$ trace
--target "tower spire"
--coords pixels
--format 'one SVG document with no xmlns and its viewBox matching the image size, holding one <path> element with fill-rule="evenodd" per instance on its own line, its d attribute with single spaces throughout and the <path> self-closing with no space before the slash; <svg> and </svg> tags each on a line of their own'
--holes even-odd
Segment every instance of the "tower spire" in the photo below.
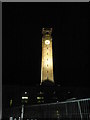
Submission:
<svg viewBox="0 0 90 120">
<path fill-rule="evenodd" d="M 47 80 L 53 83 L 54 83 L 53 68 L 53 56 L 52 51 L 53 53 L 52 46 L 52 35 L 51 37 L 52 32 L 52 28 L 42 28 L 42 53 L 41 68 L 41 85 L 42 83 L 42 82 L 47 81 Z"/>
</svg>

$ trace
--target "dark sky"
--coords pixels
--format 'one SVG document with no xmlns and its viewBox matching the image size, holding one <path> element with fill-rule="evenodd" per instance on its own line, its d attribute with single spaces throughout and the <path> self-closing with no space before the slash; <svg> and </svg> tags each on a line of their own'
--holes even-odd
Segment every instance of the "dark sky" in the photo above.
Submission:
<svg viewBox="0 0 90 120">
<path fill-rule="evenodd" d="M 2 65 L 3 77 L 2 75 L 3 81 L 3 85 L 32 85 L 39 84 L 41 79 L 41 54 L 42 32 L 42 28 L 45 27 L 52 27 L 53 29 L 52 38 L 53 36 L 53 46 L 54 68 L 54 80 L 56 84 L 60 84 L 62 86 L 74 86 L 89 87 L 88 81 L 88 56 L 89 58 L 88 49 L 88 4 L 86 3 L 3 3 L 3 40 L 2 44 L 3 48 L 3 55 L 2 59 L 3 59 Z"/>
</svg>

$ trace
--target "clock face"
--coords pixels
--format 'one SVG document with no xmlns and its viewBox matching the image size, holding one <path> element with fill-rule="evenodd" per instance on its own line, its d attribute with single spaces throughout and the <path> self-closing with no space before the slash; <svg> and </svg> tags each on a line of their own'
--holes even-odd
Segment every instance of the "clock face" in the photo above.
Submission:
<svg viewBox="0 0 90 120">
<path fill-rule="evenodd" d="M 45 44 L 48 45 L 50 44 L 50 40 L 45 40 Z"/>
</svg>

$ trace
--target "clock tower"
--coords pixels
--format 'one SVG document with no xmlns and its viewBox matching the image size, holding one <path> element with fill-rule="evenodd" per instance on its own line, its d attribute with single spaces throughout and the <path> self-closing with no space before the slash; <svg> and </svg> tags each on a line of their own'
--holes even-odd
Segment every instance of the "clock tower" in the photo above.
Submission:
<svg viewBox="0 0 90 120">
<path fill-rule="evenodd" d="M 41 83 L 40 84 L 44 83 L 42 82 L 48 82 L 46 81 L 53 83 L 54 83 L 53 67 L 53 57 L 52 42 L 52 35 L 51 37 L 52 32 L 52 28 L 43 28 L 42 31 L 42 53 L 41 68 Z"/>
</svg>

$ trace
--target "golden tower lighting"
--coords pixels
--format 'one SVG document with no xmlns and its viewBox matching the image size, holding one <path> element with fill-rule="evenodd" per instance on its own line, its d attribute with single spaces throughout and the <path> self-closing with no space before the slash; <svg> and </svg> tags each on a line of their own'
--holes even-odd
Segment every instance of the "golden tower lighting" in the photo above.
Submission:
<svg viewBox="0 0 90 120">
<path fill-rule="evenodd" d="M 43 36 L 42 37 L 42 53 L 41 68 L 41 85 L 42 83 L 43 82 L 47 80 L 54 83 L 53 68 L 53 58 L 52 43 L 52 35 L 51 37 L 52 32 L 52 28 L 45 28 L 47 29 L 43 28 L 42 31 Z"/>
</svg>

